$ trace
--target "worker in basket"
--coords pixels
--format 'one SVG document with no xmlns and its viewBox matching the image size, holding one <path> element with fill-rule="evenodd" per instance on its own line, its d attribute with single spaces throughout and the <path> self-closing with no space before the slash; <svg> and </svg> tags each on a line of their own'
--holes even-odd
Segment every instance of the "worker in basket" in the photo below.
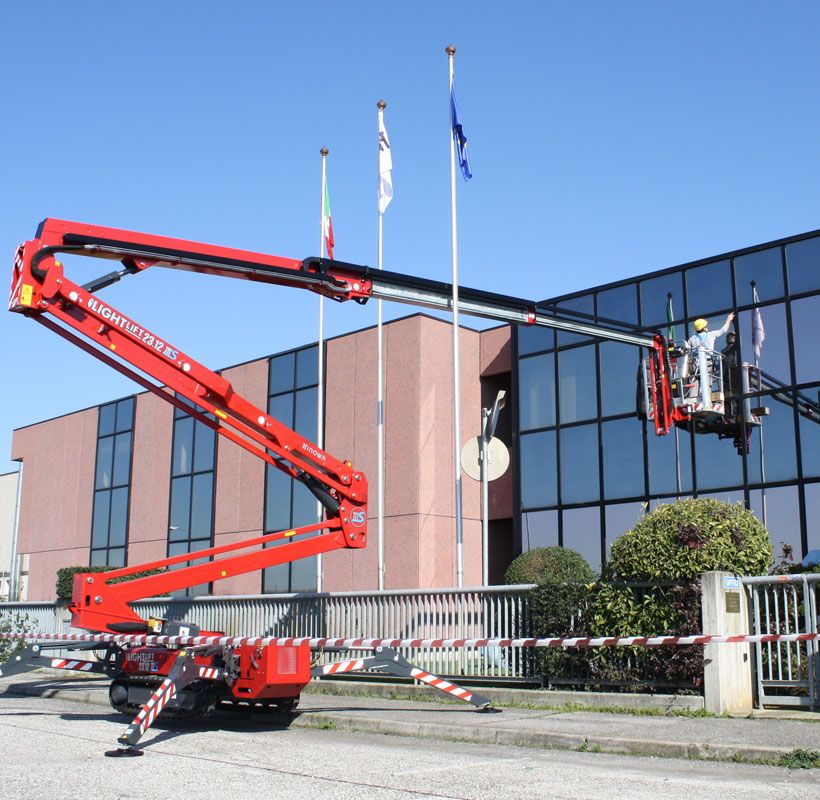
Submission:
<svg viewBox="0 0 820 800">
<path fill-rule="evenodd" d="M 723 326 L 718 331 L 710 331 L 708 321 L 703 318 L 696 319 L 694 323 L 695 334 L 687 340 L 686 347 L 689 351 L 692 366 L 686 370 L 688 374 L 694 373 L 692 382 L 688 385 L 687 398 L 692 399 L 700 399 L 704 409 L 711 409 L 711 376 L 714 369 L 721 370 L 720 357 L 715 352 L 715 344 L 718 339 L 727 334 L 735 316 L 732 311 L 727 317 Z M 696 370 L 691 369 L 696 366 Z"/>
</svg>

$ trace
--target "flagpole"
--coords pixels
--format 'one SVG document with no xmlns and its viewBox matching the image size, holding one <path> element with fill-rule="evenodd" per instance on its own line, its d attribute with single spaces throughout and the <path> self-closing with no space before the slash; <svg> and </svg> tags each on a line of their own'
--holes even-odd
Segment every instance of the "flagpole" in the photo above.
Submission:
<svg viewBox="0 0 820 800">
<path fill-rule="evenodd" d="M 680 458 L 679 435 L 678 427 L 674 425 L 675 458 L 676 472 L 676 491 L 679 496 L 681 492 L 681 479 Z M 674 340 L 674 326 L 670 325 L 674 321 L 673 314 L 673 295 L 670 291 L 667 296 L 667 313 L 669 326 L 668 330 L 669 338 Z"/>
<path fill-rule="evenodd" d="M 761 505 L 762 521 L 765 528 L 767 525 L 767 505 L 765 483 L 764 433 L 762 421 L 759 428 L 760 447 L 759 450 L 759 462 L 761 478 Z M 753 293 L 754 310 L 751 315 L 752 333 L 752 339 L 754 355 L 755 368 L 757 372 L 757 384 L 759 389 L 762 383 L 760 374 L 759 361 L 759 352 L 760 348 L 756 346 L 756 342 L 758 335 L 756 332 L 756 316 L 759 312 L 758 311 L 759 298 L 757 293 L 755 281 L 751 281 L 751 286 Z"/>
<path fill-rule="evenodd" d="M 453 402 L 454 450 L 455 508 L 456 543 L 456 565 L 457 587 L 461 588 L 464 584 L 462 500 L 462 475 L 460 457 L 461 451 L 460 438 L 460 360 L 459 337 L 458 271 L 457 217 L 456 192 L 455 151 L 454 133 L 451 119 L 450 132 L 450 172 L 451 218 L 452 297 L 453 326 Z M 449 44 L 446 49 L 449 67 L 449 90 L 452 99 L 454 70 L 454 56 L 457 48 Z"/>
<path fill-rule="evenodd" d="M 384 486 L 385 474 L 384 399 L 383 347 L 383 316 L 382 299 L 377 301 L 377 505 L 378 527 L 378 590 L 383 591 L 385 587 L 384 528 Z M 383 267 L 383 212 L 379 203 L 378 224 L 377 267 L 381 271 Z M 381 132 L 383 113 L 387 103 L 381 99 L 377 102 L 379 134 Z"/>
<path fill-rule="evenodd" d="M 319 318 L 318 343 L 317 418 L 317 444 L 320 449 L 324 449 L 324 311 L 323 296 L 319 295 L 318 302 Z M 325 257 L 325 204 L 326 182 L 326 161 L 329 151 L 325 146 L 320 149 L 322 159 L 321 209 L 320 220 L 320 259 Z M 317 592 L 323 592 L 323 563 L 322 556 L 320 552 L 317 556 L 316 569 L 316 578 Z M 321 503 L 317 501 L 317 511 L 318 519 L 322 520 L 323 510 Z"/>
</svg>

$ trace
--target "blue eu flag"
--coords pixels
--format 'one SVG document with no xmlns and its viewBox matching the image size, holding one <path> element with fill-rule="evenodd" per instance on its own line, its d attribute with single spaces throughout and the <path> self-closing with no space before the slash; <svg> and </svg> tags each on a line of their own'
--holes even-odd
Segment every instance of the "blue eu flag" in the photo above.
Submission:
<svg viewBox="0 0 820 800">
<path fill-rule="evenodd" d="M 451 118 L 452 134 L 454 137 L 457 150 L 457 156 L 462 173 L 465 180 L 469 180 L 472 176 L 467 149 L 467 140 L 459 112 L 456 97 L 454 83 L 451 88 Z"/>
</svg>

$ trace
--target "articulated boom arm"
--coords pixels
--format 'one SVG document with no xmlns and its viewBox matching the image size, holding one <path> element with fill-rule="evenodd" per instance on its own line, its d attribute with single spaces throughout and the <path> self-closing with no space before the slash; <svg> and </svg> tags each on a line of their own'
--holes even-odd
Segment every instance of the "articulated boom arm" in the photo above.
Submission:
<svg viewBox="0 0 820 800">
<path fill-rule="evenodd" d="M 308 289 L 340 302 L 351 299 L 364 304 L 370 297 L 446 310 L 452 307 L 452 288 L 449 284 L 327 259 L 298 260 L 194 242 L 47 218 L 39 227 L 35 238 L 22 244 L 16 253 L 9 308 L 31 317 L 303 484 L 315 495 L 326 511 L 325 521 L 293 531 L 282 532 L 235 545 L 215 548 L 101 575 L 78 574 L 75 581 L 74 625 L 99 630 L 119 630 L 142 622 L 126 604 L 148 595 L 212 581 L 341 547 L 362 547 L 366 545 L 367 489 L 366 478 L 347 461 L 339 461 L 236 393 L 231 383 L 95 296 L 95 291 L 154 266 Z M 649 348 L 652 396 L 656 433 L 665 434 L 673 423 L 666 343 L 660 334 L 592 316 L 490 292 L 459 287 L 461 312 L 510 323 L 548 327 Z M 68 279 L 57 256 L 62 253 L 119 261 L 122 266 L 81 286 Z M 108 582 L 153 567 L 170 567 L 252 546 L 263 547 L 257 552 L 231 556 L 117 584 Z M 261 546 L 282 537 L 291 541 L 271 549 Z M 319 531 L 325 533 L 309 538 L 298 537 Z M 176 393 L 196 405 L 192 410 Z"/>
<path fill-rule="evenodd" d="M 119 631 L 144 624 L 127 604 L 140 598 L 212 581 L 344 547 L 366 547 L 367 521 L 367 481 L 348 461 L 339 461 L 235 392 L 231 383 L 91 293 L 121 277 L 115 272 L 82 287 L 68 279 L 55 255 L 60 251 L 75 252 L 76 238 L 115 234 L 128 254 L 118 253 L 124 264 L 121 274 L 138 272 L 159 262 L 133 254 L 154 246 L 159 238 L 48 220 L 40 228 L 37 239 L 22 244 L 15 258 L 10 310 L 26 314 L 83 349 L 303 484 L 316 496 L 326 511 L 326 519 L 319 523 L 242 542 L 99 575 L 76 575 L 73 608 L 75 626 L 92 629 Z M 184 243 L 200 249 L 200 259 L 193 259 L 190 250 L 185 265 L 190 268 L 192 262 L 226 258 L 224 252 L 232 252 L 234 262 L 245 261 L 241 252 Z M 161 574 L 115 584 L 107 582 L 150 568 L 176 567 Z M 280 270 L 294 270 L 300 263 L 267 257 L 267 265 L 278 278 Z M 183 567 L 185 563 L 252 547 L 255 551 Z M 77 250 L 81 254 L 116 257 L 96 246 Z M 228 270 L 217 274 L 248 277 L 247 272 Z M 287 541 L 272 549 L 263 546 L 282 539 Z M 179 394 L 199 408 L 192 408 L 175 395 Z M 324 278 L 308 285 L 324 286 Z M 281 280 L 289 286 L 302 282 Z M 122 239 L 130 237 L 127 249 Z"/>
</svg>

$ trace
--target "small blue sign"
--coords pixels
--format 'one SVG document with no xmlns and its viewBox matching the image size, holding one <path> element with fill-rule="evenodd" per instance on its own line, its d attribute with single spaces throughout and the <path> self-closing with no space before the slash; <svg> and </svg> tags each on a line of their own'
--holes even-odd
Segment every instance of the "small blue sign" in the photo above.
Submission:
<svg viewBox="0 0 820 800">
<path fill-rule="evenodd" d="M 723 590 L 735 590 L 740 589 L 740 579 L 735 576 L 724 576 L 723 581 Z"/>
</svg>

